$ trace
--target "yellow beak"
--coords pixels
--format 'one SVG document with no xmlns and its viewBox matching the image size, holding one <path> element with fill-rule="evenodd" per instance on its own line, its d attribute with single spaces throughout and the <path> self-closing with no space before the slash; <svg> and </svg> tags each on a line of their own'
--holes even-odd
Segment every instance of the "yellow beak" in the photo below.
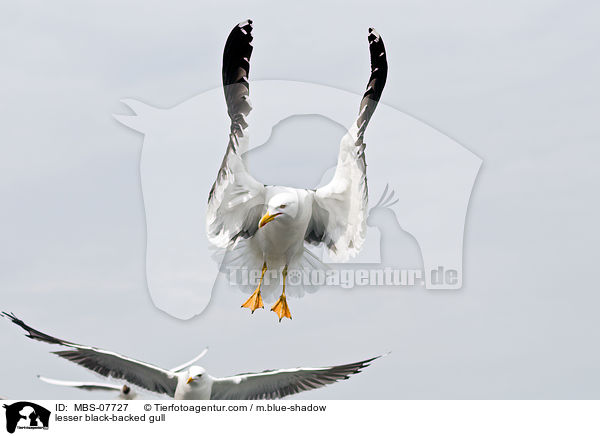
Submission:
<svg viewBox="0 0 600 436">
<path fill-rule="evenodd" d="M 271 215 L 268 213 L 266 213 L 261 219 L 258 226 L 260 228 L 267 224 L 268 223 L 273 220 L 278 216 L 282 214 L 283 213 L 276 213 L 272 215 Z"/>
<path fill-rule="evenodd" d="M 188 378 L 187 382 L 186 382 L 187 384 L 191 383 L 194 379 L 195 378 L 192 377 Z"/>
</svg>

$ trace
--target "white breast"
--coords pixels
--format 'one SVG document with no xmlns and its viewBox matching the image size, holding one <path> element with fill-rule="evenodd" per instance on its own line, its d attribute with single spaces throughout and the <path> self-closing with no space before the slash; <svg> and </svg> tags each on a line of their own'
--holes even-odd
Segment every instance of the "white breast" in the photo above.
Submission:
<svg viewBox="0 0 600 436">
<path fill-rule="evenodd" d="M 271 265 L 281 267 L 296 257 L 302 255 L 304 248 L 304 238 L 311 214 L 312 208 L 310 203 L 304 190 L 298 190 L 299 205 L 298 212 L 294 217 L 287 216 L 283 219 L 276 219 L 259 229 L 255 235 L 256 242 L 266 259 L 269 266 Z"/>
<path fill-rule="evenodd" d="M 175 400 L 209 400 L 211 391 L 212 381 L 209 376 L 205 375 L 201 379 L 189 384 L 182 378 L 179 379 L 177 388 L 176 389 L 174 397 Z"/>
</svg>

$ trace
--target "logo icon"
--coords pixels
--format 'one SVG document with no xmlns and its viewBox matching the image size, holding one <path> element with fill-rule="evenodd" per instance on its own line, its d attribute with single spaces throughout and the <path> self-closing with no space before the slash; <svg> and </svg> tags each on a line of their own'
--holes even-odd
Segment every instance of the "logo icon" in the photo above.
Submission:
<svg viewBox="0 0 600 436">
<path fill-rule="evenodd" d="M 22 401 L 8 405 L 4 405 L 6 418 L 6 430 L 10 433 L 14 433 L 16 429 L 48 429 L 49 421 L 51 412 L 43 407 L 31 402 Z"/>
</svg>

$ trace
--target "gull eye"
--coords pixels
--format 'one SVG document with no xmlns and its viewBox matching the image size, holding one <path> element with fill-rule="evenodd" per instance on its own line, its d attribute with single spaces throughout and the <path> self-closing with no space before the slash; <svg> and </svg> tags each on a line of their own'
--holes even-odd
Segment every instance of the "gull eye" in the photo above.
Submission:
<svg viewBox="0 0 600 436">
<path fill-rule="evenodd" d="M 279 209 L 284 209 L 286 206 L 286 204 L 283 204 L 279 206 Z"/>
</svg>

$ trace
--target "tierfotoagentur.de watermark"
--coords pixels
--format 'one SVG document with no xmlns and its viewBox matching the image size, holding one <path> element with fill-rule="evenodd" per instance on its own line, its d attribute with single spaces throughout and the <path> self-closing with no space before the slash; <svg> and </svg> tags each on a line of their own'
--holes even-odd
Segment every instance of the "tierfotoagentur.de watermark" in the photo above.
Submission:
<svg viewBox="0 0 600 436">
<path fill-rule="evenodd" d="M 351 289 L 356 287 L 375 286 L 397 286 L 401 287 L 422 286 L 426 283 L 425 278 L 425 272 L 421 269 L 401 269 L 389 267 L 357 268 L 337 268 L 333 267 L 325 269 L 312 269 L 304 268 L 288 270 L 286 285 L 307 287 L 316 286 L 336 286 L 345 289 Z M 262 270 L 231 266 L 226 269 L 230 285 L 243 286 L 258 286 L 261 279 Z M 455 285 L 458 281 L 458 271 L 451 269 L 445 269 L 441 266 L 429 272 L 431 283 L 438 285 Z M 282 280 L 280 271 L 267 270 L 263 278 L 263 284 L 268 285 L 272 283 L 281 284 Z"/>
</svg>

